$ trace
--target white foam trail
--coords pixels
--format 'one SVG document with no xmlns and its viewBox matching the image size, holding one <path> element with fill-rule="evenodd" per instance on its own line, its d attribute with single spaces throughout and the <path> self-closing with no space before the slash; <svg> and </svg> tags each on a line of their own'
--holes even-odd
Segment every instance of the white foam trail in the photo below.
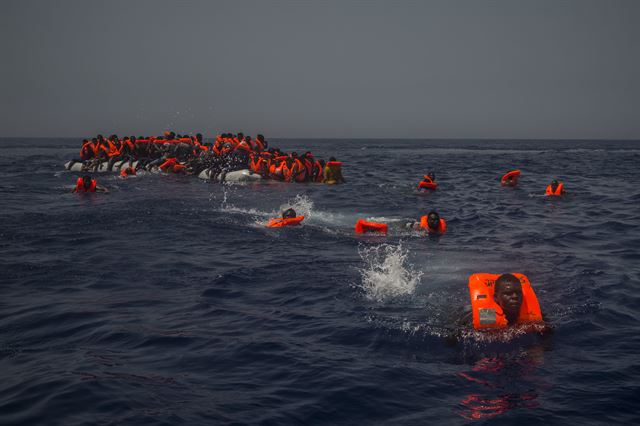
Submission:
<svg viewBox="0 0 640 426">
<path fill-rule="evenodd" d="M 397 245 L 384 244 L 376 246 L 359 248 L 359 253 L 365 264 L 361 271 L 362 281 L 359 287 L 363 289 L 367 298 L 380 302 L 393 298 L 414 293 L 423 273 L 414 269 L 407 259 L 409 250 L 403 248 L 401 243 Z"/>
</svg>

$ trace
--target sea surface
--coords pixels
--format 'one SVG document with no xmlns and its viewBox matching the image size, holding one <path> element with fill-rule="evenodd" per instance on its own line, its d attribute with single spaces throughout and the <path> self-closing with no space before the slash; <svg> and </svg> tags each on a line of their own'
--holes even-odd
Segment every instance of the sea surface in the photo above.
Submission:
<svg viewBox="0 0 640 426">
<path fill-rule="evenodd" d="M 639 424 L 640 412 L 640 142 L 589 141 L 393 140 L 271 140 L 271 146 L 343 160 L 346 185 L 264 183 L 245 185 L 214 184 L 192 177 L 146 173 L 124 180 L 111 173 L 98 176 L 98 183 L 111 189 L 109 194 L 71 194 L 77 175 L 63 170 L 64 162 L 77 156 L 80 139 L 1 139 L 0 144 L 0 425 L 343 425 L 520 424 L 571 425 Z M 469 304 L 467 279 L 474 272 L 522 272 L 529 277 L 553 332 L 545 337 L 511 331 L 490 335 L 456 330 L 456 320 Z M 434 208 L 447 220 L 448 232 L 439 239 L 403 230 L 403 226 Z M 264 223 L 289 206 L 307 217 L 300 228 L 266 229 Z M 389 236 L 356 236 L 352 228 L 358 218 L 383 221 L 391 225 Z M 423 195 L 414 188 L 427 171 L 435 171 L 439 190 Z M 522 169 L 518 188 L 500 188 L 499 179 L 506 170 Z M 545 187 L 554 178 L 565 181 L 566 197 L 544 198 Z"/>
</svg>

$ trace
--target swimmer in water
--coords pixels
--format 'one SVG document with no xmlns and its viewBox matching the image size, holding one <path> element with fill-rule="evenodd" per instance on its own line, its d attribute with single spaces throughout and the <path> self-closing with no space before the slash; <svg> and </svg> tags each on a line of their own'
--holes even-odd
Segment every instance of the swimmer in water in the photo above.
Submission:
<svg viewBox="0 0 640 426">
<path fill-rule="evenodd" d="M 78 178 L 76 182 L 76 186 L 72 189 L 71 193 L 101 192 L 105 193 L 109 192 L 107 188 L 99 185 L 97 185 L 97 181 L 90 176 L 86 175 Z"/>
<path fill-rule="evenodd" d="M 470 277 L 469 286 L 471 297 L 471 311 L 464 316 L 459 323 L 464 326 L 470 326 L 480 331 L 500 329 L 516 325 L 529 324 L 534 324 L 538 326 L 530 331 L 543 332 L 552 330 L 549 326 L 545 325 L 545 320 L 540 310 L 538 300 L 528 280 L 522 274 L 522 280 L 513 274 L 507 273 L 498 276 L 487 274 L 475 274 Z M 493 284 L 493 298 L 490 290 Z M 525 309 L 522 309 L 525 302 Z"/>
<path fill-rule="evenodd" d="M 426 216 L 422 216 L 419 221 L 417 221 L 406 223 L 405 228 L 415 230 L 420 230 L 427 231 L 431 235 L 443 235 L 446 231 L 446 224 L 445 220 L 440 217 L 438 213 L 434 210 L 431 210 Z"/>
<path fill-rule="evenodd" d="M 564 185 L 563 183 L 558 181 L 559 180 L 553 180 L 550 185 L 547 186 L 545 193 L 545 195 L 556 196 L 564 195 L 565 194 Z"/>
</svg>

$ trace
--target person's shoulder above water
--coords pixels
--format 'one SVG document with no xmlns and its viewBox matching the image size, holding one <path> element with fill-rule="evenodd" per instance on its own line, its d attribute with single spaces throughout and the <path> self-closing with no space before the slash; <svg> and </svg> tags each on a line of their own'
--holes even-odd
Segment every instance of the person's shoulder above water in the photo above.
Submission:
<svg viewBox="0 0 640 426">
<path fill-rule="evenodd" d="M 469 316 L 470 322 L 474 329 L 481 331 L 500 329 L 517 325 L 532 325 L 531 331 L 540 332 L 548 329 L 543 318 L 539 303 L 534 291 L 526 276 L 516 273 L 509 273 L 498 275 L 481 273 L 471 275 L 468 283 L 470 294 L 471 311 Z"/>
<path fill-rule="evenodd" d="M 77 179 L 75 187 L 73 188 L 71 192 L 76 193 L 99 192 L 109 192 L 107 188 L 103 186 L 97 184 L 97 181 L 90 176 L 88 174 Z"/>
</svg>

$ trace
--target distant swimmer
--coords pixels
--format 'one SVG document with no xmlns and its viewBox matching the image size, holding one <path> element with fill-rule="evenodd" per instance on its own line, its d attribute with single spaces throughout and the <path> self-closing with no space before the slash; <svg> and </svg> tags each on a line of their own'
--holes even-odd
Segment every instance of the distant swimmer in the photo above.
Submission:
<svg viewBox="0 0 640 426">
<path fill-rule="evenodd" d="M 560 196 L 565 194 L 564 188 L 564 184 L 561 182 L 556 181 L 558 180 L 553 180 L 551 184 L 547 186 L 545 193 L 545 195 L 550 196 Z"/>
<path fill-rule="evenodd" d="M 341 170 L 342 162 L 338 162 L 335 157 L 330 157 L 329 161 L 326 164 L 324 170 L 324 178 L 323 182 L 326 184 L 337 184 L 346 183 L 346 180 L 343 178 Z"/>
<path fill-rule="evenodd" d="M 282 218 L 275 218 L 268 221 L 267 227 L 272 228 L 282 227 L 289 226 L 296 226 L 300 224 L 304 220 L 304 216 L 297 216 L 295 210 L 291 208 L 282 211 Z"/>
<path fill-rule="evenodd" d="M 422 230 L 427 231 L 428 234 L 433 235 L 443 235 L 446 231 L 447 226 L 445 220 L 440 217 L 436 211 L 432 210 L 426 215 L 420 218 L 419 222 L 411 222 L 406 224 L 406 228 L 411 228 L 415 230 Z"/>
<path fill-rule="evenodd" d="M 501 185 L 504 186 L 511 187 L 515 187 L 521 174 L 521 170 L 512 170 L 503 175 L 501 179 Z"/>
<path fill-rule="evenodd" d="M 108 192 L 107 188 L 103 187 L 104 186 L 97 185 L 97 181 L 90 176 L 86 175 L 82 177 L 79 177 L 76 182 L 76 185 L 71 192 L 75 193 L 98 192 Z"/>
<path fill-rule="evenodd" d="M 545 325 L 538 300 L 532 287 L 526 276 L 516 273 L 510 273 L 499 275 L 483 273 L 478 273 L 470 276 L 468 284 L 470 293 L 471 311 L 462 322 L 472 324 L 474 329 L 483 331 L 504 328 L 508 326 L 530 324 L 534 327 L 529 331 L 545 331 L 549 329 Z"/>
<path fill-rule="evenodd" d="M 430 172 L 423 176 L 423 180 L 418 184 L 418 189 L 421 190 L 436 190 L 437 188 L 437 183 L 435 183 L 435 174 L 432 172 Z"/>
</svg>

